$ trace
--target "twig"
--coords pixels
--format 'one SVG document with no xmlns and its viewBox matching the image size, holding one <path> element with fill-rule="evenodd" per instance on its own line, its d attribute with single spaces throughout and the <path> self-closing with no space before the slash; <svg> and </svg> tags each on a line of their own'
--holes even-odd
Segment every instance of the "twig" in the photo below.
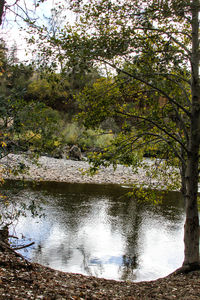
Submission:
<svg viewBox="0 0 200 300">
<path fill-rule="evenodd" d="M 18 257 L 23 258 L 21 259 L 25 261 L 27 265 L 31 265 L 29 261 L 25 259 L 22 255 L 16 252 L 15 253 L 15 249 L 13 249 L 6 243 L 2 241 L 0 241 L 0 248 L 6 249 L 13 253 Z"/>
<path fill-rule="evenodd" d="M 11 235 L 9 235 L 8 238 L 13 238 L 18 239 L 18 237 Z"/>
<path fill-rule="evenodd" d="M 34 242 L 32 242 L 32 243 L 18 247 L 14 248 L 11 249 L 15 251 L 16 250 L 18 250 L 32 246 L 32 245 L 36 243 Z"/>
</svg>

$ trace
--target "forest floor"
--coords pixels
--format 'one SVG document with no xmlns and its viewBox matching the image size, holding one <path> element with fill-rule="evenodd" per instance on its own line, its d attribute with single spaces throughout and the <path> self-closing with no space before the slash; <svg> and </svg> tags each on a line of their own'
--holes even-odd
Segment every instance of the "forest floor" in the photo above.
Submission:
<svg viewBox="0 0 200 300">
<path fill-rule="evenodd" d="M 140 282 L 138 283 L 109 280 L 93 277 L 85 276 L 78 274 L 66 273 L 59 271 L 34 263 L 28 263 L 20 257 L 16 257 L 14 253 L 7 251 L 0 252 L 0 299 L 15 299 L 19 300 L 30 299 L 44 299 L 48 300 L 55 299 L 93 300 L 98 299 L 107 300 L 124 299 L 139 300 L 158 299 L 162 300 L 167 299 L 189 300 L 200 299 L 200 272 L 196 271 L 186 274 L 180 274 L 178 275 L 172 274 L 164 278 L 153 281 Z"/>
</svg>

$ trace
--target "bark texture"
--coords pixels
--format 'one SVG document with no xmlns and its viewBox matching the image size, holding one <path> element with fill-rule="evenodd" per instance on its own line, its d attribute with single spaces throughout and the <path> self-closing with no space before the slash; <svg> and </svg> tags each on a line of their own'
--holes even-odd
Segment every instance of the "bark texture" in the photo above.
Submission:
<svg viewBox="0 0 200 300">
<path fill-rule="evenodd" d="M 192 28 L 192 43 L 191 66 L 191 75 L 192 85 L 191 83 L 192 100 L 191 119 L 189 140 L 188 155 L 185 178 L 186 184 L 186 219 L 184 231 L 185 252 L 185 256 L 183 266 L 186 266 L 192 269 L 195 269 L 199 267 L 199 225 L 198 208 L 197 201 L 199 172 L 198 169 L 199 159 L 200 137 L 200 95 L 199 72 L 199 22 L 198 18 L 200 1 L 198 0 L 192 0 L 192 20 L 191 24 Z"/>
</svg>

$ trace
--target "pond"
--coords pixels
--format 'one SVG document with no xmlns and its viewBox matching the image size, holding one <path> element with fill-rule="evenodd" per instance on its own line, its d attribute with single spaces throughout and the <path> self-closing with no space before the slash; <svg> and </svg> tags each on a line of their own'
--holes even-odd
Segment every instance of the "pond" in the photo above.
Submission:
<svg viewBox="0 0 200 300">
<path fill-rule="evenodd" d="M 126 197 L 128 188 L 114 185 L 101 185 L 54 183 L 44 183 L 35 185 L 29 184 L 15 195 L 13 188 L 18 183 L 11 183 L 8 189 L 17 202 L 29 202 L 33 200 L 42 205 L 46 216 L 42 218 L 34 218 L 29 214 L 25 217 L 21 216 L 13 228 L 14 234 L 24 239 L 26 243 L 34 241 L 34 245 L 27 249 L 22 249 L 20 253 L 30 260 L 58 270 L 96 276 L 109 279 L 139 281 L 156 279 L 165 276 L 182 265 L 184 249 L 183 241 L 184 205 L 178 192 L 169 193 L 162 204 L 143 203 Z M 21 244 L 21 238 L 16 242 Z"/>
</svg>

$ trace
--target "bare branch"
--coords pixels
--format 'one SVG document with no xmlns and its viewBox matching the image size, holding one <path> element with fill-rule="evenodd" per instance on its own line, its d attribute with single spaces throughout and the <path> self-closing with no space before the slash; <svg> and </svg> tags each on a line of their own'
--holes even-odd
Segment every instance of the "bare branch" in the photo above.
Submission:
<svg viewBox="0 0 200 300">
<path fill-rule="evenodd" d="M 33 243 L 29 243 L 29 244 L 18 247 L 11 248 L 14 250 L 14 251 L 23 249 L 31 246 L 35 244 L 35 242 L 31 242 Z"/>
</svg>

